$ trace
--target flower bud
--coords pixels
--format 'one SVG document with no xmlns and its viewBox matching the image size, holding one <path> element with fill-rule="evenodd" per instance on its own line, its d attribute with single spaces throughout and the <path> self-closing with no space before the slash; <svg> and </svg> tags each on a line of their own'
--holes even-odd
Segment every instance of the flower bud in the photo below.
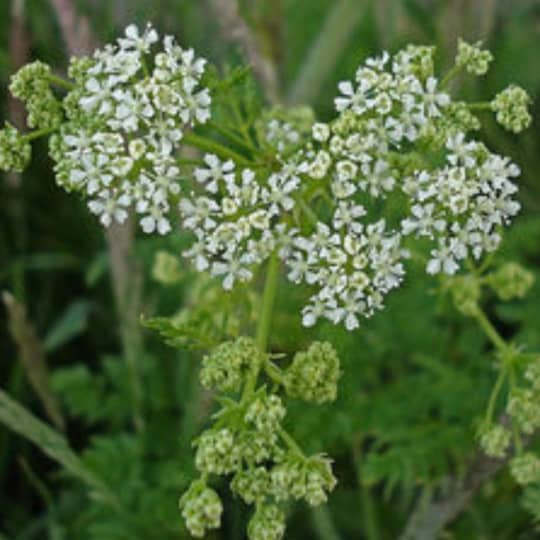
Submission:
<svg viewBox="0 0 540 540">
<path fill-rule="evenodd" d="M 511 433 L 501 425 L 495 425 L 481 431 L 479 438 L 481 447 L 487 456 L 495 458 L 501 458 L 505 457 L 511 438 Z"/>
<path fill-rule="evenodd" d="M 207 487 L 202 480 L 197 480 L 192 483 L 187 491 L 180 500 L 179 505 L 187 527 L 192 536 L 199 538 L 203 537 L 207 529 L 216 529 L 220 527 L 223 508 L 220 498 L 215 491 Z"/>
<path fill-rule="evenodd" d="M 505 264 L 494 273 L 489 276 L 489 283 L 491 287 L 502 300 L 510 300 L 514 298 L 523 298 L 534 282 L 534 275 L 517 263 L 511 262 Z"/>
<path fill-rule="evenodd" d="M 540 481 L 540 460 L 537 456 L 530 452 L 527 452 L 522 455 L 513 458 L 510 463 L 510 472 L 518 484 L 525 485 Z"/>
<path fill-rule="evenodd" d="M 212 351 L 211 354 L 204 357 L 202 363 L 203 365 L 200 374 L 200 380 L 202 385 L 206 388 L 213 388 L 225 392 L 234 392 L 239 390 L 244 380 L 246 373 L 256 365 L 261 363 L 264 358 L 252 339 L 246 337 L 242 337 L 233 342 L 228 342 L 221 344 Z"/>
<path fill-rule="evenodd" d="M 258 507 L 254 515 L 248 525 L 248 534 L 249 540 L 279 540 L 284 537 L 285 529 L 285 517 L 282 511 L 276 505 L 264 505 Z"/>
<path fill-rule="evenodd" d="M 523 89 L 515 85 L 511 85 L 500 93 L 496 95 L 491 104 L 491 108 L 496 114 L 496 120 L 506 129 L 515 133 L 519 133 L 525 129 L 530 125 L 532 118 L 528 109 L 531 99 L 527 92 Z"/>
<path fill-rule="evenodd" d="M 456 65 L 466 68 L 466 71 L 475 75 L 483 75 L 488 71 L 489 65 L 493 58 L 492 54 L 489 51 L 480 49 L 481 41 L 471 45 L 459 38 L 458 47 L 458 53 L 456 57 Z"/>
<path fill-rule="evenodd" d="M 314 342 L 307 351 L 297 353 L 286 373 L 285 385 L 287 392 L 290 396 L 320 404 L 325 402 L 334 401 L 337 395 L 337 386 L 340 375 L 340 363 L 336 351 L 329 342 Z"/>
<path fill-rule="evenodd" d="M 26 168 L 31 157 L 31 146 L 24 138 L 22 134 L 12 125 L 6 122 L 4 129 L 0 130 L 0 170 L 7 172 L 21 172 Z"/>
</svg>

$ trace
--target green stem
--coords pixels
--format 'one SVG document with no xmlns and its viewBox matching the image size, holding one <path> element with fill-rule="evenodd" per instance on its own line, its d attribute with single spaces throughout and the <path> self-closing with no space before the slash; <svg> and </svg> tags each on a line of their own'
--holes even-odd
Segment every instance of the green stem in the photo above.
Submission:
<svg viewBox="0 0 540 540">
<path fill-rule="evenodd" d="M 259 348 L 262 352 L 266 352 L 273 309 L 276 295 L 278 274 L 280 265 L 278 255 L 275 253 L 271 255 L 268 263 L 266 279 L 263 295 L 261 314 L 256 334 L 256 342 Z"/>
<path fill-rule="evenodd" d="M 67 90 L 72 90 L 76 88 L 76 85 L 62 78 L 52 74 L 47 75 L 47 80 L 51 83 L 61 87 Z"/>
<path fill-rule="evenodd" d="M 240 137 L 230 130 L 219 125 L 213 122 L 209 122 L 207 127 L 209 127 L 236 144 L 241 147 L 250 152 L 256 153 L 257 155 L 261 151 L 250 142 L 246 141 L 244 137 Z"/>
<path fill-rule="evenodd" d="M 455 66 L 451 68 L 444 78 L 443 78 L 441 82 L 440 87 L 443 88 L 448 85 L 449 82 L 461 72 L 462 68 L 462 66 L 456 65 Z"/>
<path fill-rule="evenodd" d="M 497 349 L 502 352 L 506 352 L 508 347 L 504 339 L 500 335 L 481 309 L 480 307 L 477 307 L 474 316 L 480 325 L 486 335 Z"/>
<path fill-rule="evenodd" d="M 264 366 L 267 376 L 273 381 L 277 384 L 283 386 L 285 385 L 285 380 L 281 371 L 273 362 L 267 361 Z"/>
<path fill-rule="evenodd" d="M 36 139 L 46 136 L 59 130 L 56 126 L 55 128 L 45 128 L 28 133 L 23 136 L 24 140 L 28 141 L 29 142 Z"/>
<path fill-rule="evenodd" d="M 280 427 L 278 431 L 278 434 L 288 447 L 289 449 L 303 458 L 306 458 L 302 450 L 296 442 L 293 437 L 282 428 Z"/>
<path fill-rule="evenodd" d="M 256 333 L 256 342 L 257 346 L 262 353 L 265 354 L 268 346 L 268 340 L 277 286 L 277 282 L 279 270 L 279 259 L 275 252 L 270 257 L 268 264 L 259 321 Z M 254 392 L 262 365 L 257 362 L 253 368 L 247 379 L 242 396 L 242 401 L 245 402 Z"/>
<path fill-rule="evenodd" d="M 491 103 L 489 102 L 478 102 L 474 103 L 471 103 L 467 104 L 468 108 L 472 110 L 491 110 Z"/>
<path fill-rule="evenodd" d="M 340 536 L 334 523 L 328 507 L 324 505 L 321 505 L 311 509 L 311 513 L 316 535 L 321 540 L 340 540 Z"/>
<path fill-rule="evenodd" d="M 506 377 L 506 370 L 504 365 L 500 368 L 499 374 L 493 389 L 490 396 L 486 413 L 485 419 L 486 425 L 491 424 L 496 403 L 499 394 L 501 390 Z"/>
<path fill-rule="evenodd" d="M 185 133 L 183 139 L 185 143 L 200 149 L 206 152 L 210 152 L 216 154 L 222 158 L 227 159 L 231 159 L 240 165 L 247 166 L 251 164 L 246 158 L 234 151 L 214 141 L 192 133 Z"/>
<path fill-rule="evenodd" d="M 305 201 L 304 199 L 299 197 L 300 198 L 296 198 L 297 203 L 299 204 L 300 208 L 312 224 L 316 226 L 319 222 L 320 221 L 317 215 Z"/>
</svg>

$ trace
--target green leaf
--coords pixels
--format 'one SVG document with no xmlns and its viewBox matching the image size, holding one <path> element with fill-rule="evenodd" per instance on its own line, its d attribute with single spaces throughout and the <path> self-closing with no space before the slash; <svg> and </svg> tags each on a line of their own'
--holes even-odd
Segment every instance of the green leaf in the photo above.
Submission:
<svg viewBox="0 0 540 540">
<path fill-rule="evenodd" d="M 45 454 L 58 463 L 72 476 L 81 480 L 89 487 L 96 497 L 119 510 L 120 504 L 116 497 L 96 475 L 91 471 L 86 466 L 70 447 L 65 438 L 35 416 L 14 400 L 4 391 L 0 389 L 0 421 L 15 432 L 32 442 L 42 450 Z"/>
<path fill-rule="evenodd" d="M 87 329 L 88 317 L 91 305 L 88 301 L 81 300 L 73 303 L 68 307 L 56 322 L 52 326 L 44 340 L 44 346 L 46 351 L 50 353 L 56 350 L 77 336 L 81 334 Z"/>
</svg>

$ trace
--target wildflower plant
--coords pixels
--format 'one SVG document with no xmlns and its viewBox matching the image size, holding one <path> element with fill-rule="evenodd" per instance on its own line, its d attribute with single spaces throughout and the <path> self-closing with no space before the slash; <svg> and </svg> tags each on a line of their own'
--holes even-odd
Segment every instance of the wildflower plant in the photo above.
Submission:
<svg viewBox="0 0 540 540">
<path fill-rule="evenodd" d="M 501 459 L 513 445 L 517 451 L 510 468 L 519 484 L 540 479 L 538 457 L 522 451 L 522 438 L 540 427 L 538 400 L 540 368 L 529 356 L 500 337 L 481 309 L 482 294 L 488 287 L 503 300 L 523 296 L 533 281 L 527 271 L 512 262 L 491 272 L 491 257 L 502 241 L 502 232 L 519 211 L 516 182 L 521 170 L 507 157 L 492 153 L 477 134 L 481 127 L 479 115 L 492 110 L 501 126 L 517 134 L 531 124 L 526 91 L 512 85 L 485 103 L 468 103 L 452 96 L 449 82 L 458 73 L 484 76 L 494 58 L 479 46 L 460 41 L 454 67 L 442 79 L 437 75 L 435 47 L 409 46 L 392 55 L 386 52 L 365 61 L 350 80 L 339 83 L 333 120 L 317 122 L 308 108 L 264 110 L 243 102 L 235 90 L 246 74 L 238 71 L 222 81 L 192 49 L 182 49 L 171 36 L 160 37 L 151 24 L 142 30 L 130 25 L 122 38 L 88 56 L 71 60 L 66 81 L 38 61 L 14 74 L 10 91 L 27 105 L 29 133 L 23 134 L 8 124 L 0 133 L 0 169 L 20 171 L 29 163 L 31 140 L 46 135 L 58 185 L 80 194 L 105 228 L 136 215 L 143 233 L 172 234 L 178 210 L 178 225 L 192 238 L 183 255 L 197 271 L 218 279 L 231 298 L 251 284 L 256 291 L 260 274 L 264 272 L 264 289 L 255 309 L 249 309 L 231 326 L 225 307 L 216 300 L 214 317 L 223 316 L 223 335 L 198 333 L 196 342 L 206 349 L 201 362 L 200 383 L 214 394 L 219 407 L 209 427 L 194 440 L 195 462 L 199 475 L 180 499 L 180 509 L 190 533 L 197 538 L 220 526 L 223 506 L 212 484 L 216 477 L 226 477 L 234 494 L 255 509 L 246 530 L 251 540 L 279 540 L 285 534 L 286 502 L 302 500 L 314 506 L 324 503 L 337 483 L 330 458 L 323 454 L 308 455 L 286 428 L 288 399 L 323 405 L 336 399 L 342 369 L 333 343 L 317 341 L 288 358 L 271 349 L 270 330 L 280 272 L 307 293 L 298 318 L 307 328 L 324 319 L 351 332 L 384 307 L 386 296 L 404 282 L 409 258 L 422 256 L 427 275 L 439 275 L 443 291 L 450 291 L 456 307 L 464 316 L 475 318 L 495 345 L 500 363 L 500 374 L 478 437 L 486 454 Z M 172 344 L 185 346 L 185 322 L 157 319 L 146 321 Z M 511 426 L 497 424 L 493 413 L 504 382 L 509 381 L 507 412 Z M 182 149 L 189 146 L 201 150 L 198 158 L 187 158 Z M 165 259 L 155 271 L 164 276 Z M 255 315 L 256 330 L 248 336 Z"/>
</svg>

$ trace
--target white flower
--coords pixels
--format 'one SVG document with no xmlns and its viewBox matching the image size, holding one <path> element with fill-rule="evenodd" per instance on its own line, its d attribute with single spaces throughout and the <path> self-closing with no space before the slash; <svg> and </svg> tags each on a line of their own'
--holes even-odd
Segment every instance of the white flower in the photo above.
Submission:
<svg viewBox="0 0 540 540">
<path fill-rule="evenodd" d="M 330 129 L 328 124 L 320 123 L 315 123 L 312 127 L 312 133 L 313 139 L 319 142 L 326 142 L 330 135 Z"/>
<path fill-rule="evenodd" d="M 125 31 L 125 38 L 121 38 L 118 40 L 120 47 L 124 50 L 129 50 L 134 49 L 140 52 L 147 53 L 149 52 L 151 46 L 158 41 L 159 37 L 155 29 L 149 24 L 147 26 L 143 34 L 141 35 L 137 26 L 132 24 L 127 27 Z"/>
<path fill-rule="evenodd" d="M 205 189 L 211 193 L 217 193 L 221 182 L 228 184 L 234 180 L 235 176 L 234 170 L 235 166 L 234 162 L 230 160 L 223 162 L 214 154 L 206 154 L 203 159 L 208 168 L 195 168 L 194 173 L 195 179 L 200 183 L 204 185 Z"/>
<path fill-rule="evenodd" d="M 98 197 L 89 201 L 88 204 L 90 211 L 99 217 L 101 223 L 108 228 L 114 221 L 121 224 L 125 222 L 128 216 L 127 208 L 131 202 L 126 195 L 122 195 L 118 196 L 110 190 L 102 190 L 98 195 Z"/>
</svg>

